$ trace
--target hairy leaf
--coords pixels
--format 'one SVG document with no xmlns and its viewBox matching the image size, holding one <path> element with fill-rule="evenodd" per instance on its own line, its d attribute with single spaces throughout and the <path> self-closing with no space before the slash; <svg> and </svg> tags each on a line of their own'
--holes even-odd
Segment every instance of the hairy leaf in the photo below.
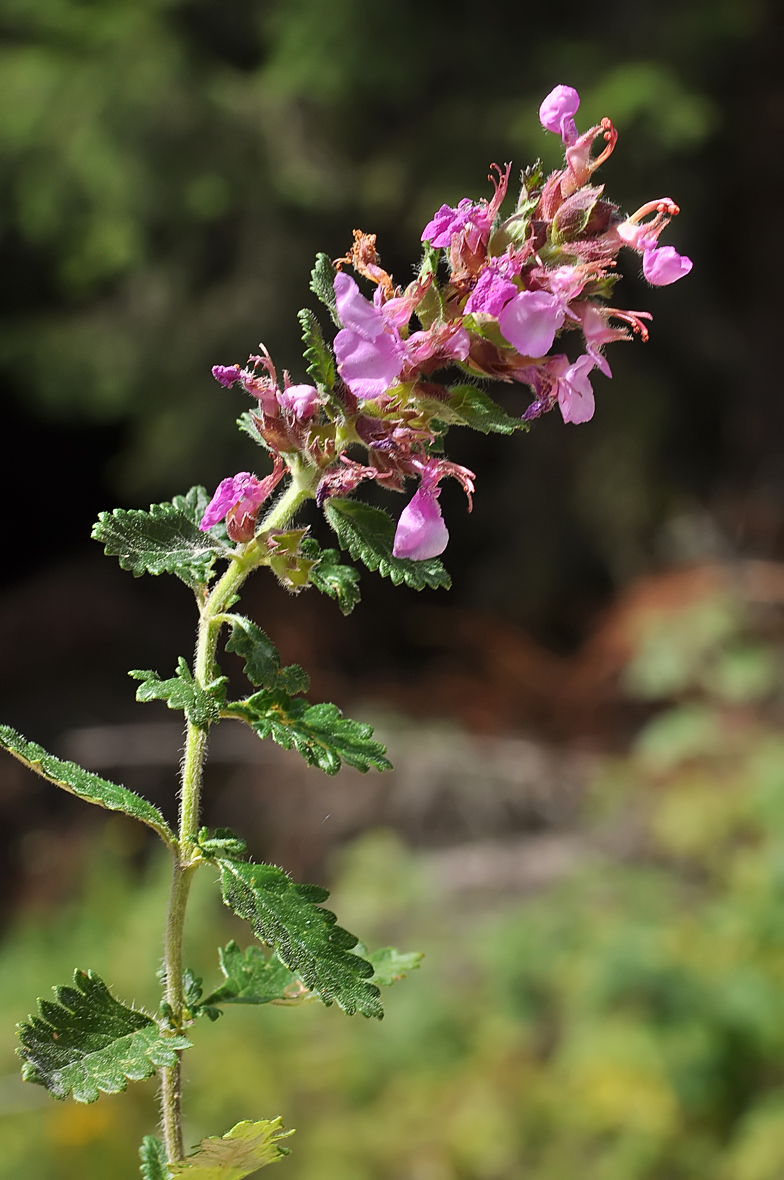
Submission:
<svg viewBox="0 0 784 1180">
<path fill-rule="evenodd" d="M 318 386 L 327 391 L 332 391 L 336 378 L 335 366 L 332 353 L 323 336 L 321 328 L 314 313 L 308 309 L 303 309 L 297 314 L 302 331 L 302 339 L 305 346 L 304 358 L 307 363 L 307 371 Z"/>
<path fill-rule="evenodd" d="M 447 405 L 451 411 L 452 420 L 486 434 L 492 433 L 511 434 L 518 430 L 527 430 L 529 425 L 518 418 L 508 415 L 500 406 L 481 389 L 470 385 L 459 385 L 450 389 Z"/>
<path fill-rule="evenodd" d="M 158 674 L 151 670 L 131 670 L 128 675 L 143 682 L 137 690 L 136 699 L 141 702 L 164 700 L 170 709 L 182 709 L 191 723 L 202 728 L 219 719 L 221 707 L 225 700 L 226 677 L 221 677 L 213 681 L 204 689 L 195 681 L 186 660 L 179 656 L 177 672 L 173 678 L 161 680 Z"/>
<path fill-rule="evenodd" d="M 292 1004 L 310 998 L 319 998 L 305 986 L 300 977 L 283 963 L 277 953 L 267 956 L 258 946 L 250 945 L 244 953 L 233 939 L 223 948 L 219 949 L 220 967 L 226 981 L 200 1003 L 202 1007 L 230 1004 L 264 1004 L 272 1002 Z"/>
<path fill-rule="evenodd" d="M 47 780 L 84 800 L 114 811 L 120 811 L 146 824 L 155 830 L 167 844 L 172 844 L 175 839 L 162 814 L 148 801 L 125 787 L 102 778 L 69 761 L 64 761 L 50 754 L 37 744 L 29 741 L 9 726 L 0 726 L 0 746 Z"/>
<path fill-rule="evenodd" d="M 245 660 L 244 672 L 253 685 L 269 689 L 278 688 L 289 694 L 295 694 L 307 691 L 310 682 L 306 672 L 298 665 L 281 666 L 280 656 L 277 649 L 265 633 L 260 630 L 251 620 L 239 615 L 231 615 L 232 630 L 225 650 L 234 652 Z"/>
<path fill-rule="evenodd" d="M 118 557 L 121 567 L 129 570 L 137 577 L 146 572 L 153 574 L 174 573 L 193 589 L 205 585 L 209 580 L 214 562 L 218 556 L 228 556 L 228 550 L 213 534 L 200 531 L 196 517 L 199 505 L 206 494 L 202 488 L 193 488 L 185 497 L 177 497 L 176 501 L 151 505 L 149 512 L 135 509 L 116 509 L 112 512 L 102 512 L 92 530 L 92 538 L 102 543 L 107 555 Z"/>
<path fill-rule="evenodd" d="M 451 586 L 451 578 L 438 558 L 416 561 L 394 557 L 392 553 L 395 530 L 394 521 L 383 511 L 356 500 L 332 498 L 327 501 L 324 508 L 327 520 L 337 535 L 340 546 L 370 569 L 390 578 L 395 585 L 403 583 L 417 590 Z"/>
<path fill-rule="evenodd" d="M 281 1140 L 289 1137 L 294 1131 L 283 1132 L 281 1118 L 273 1120 L 249 1121 L 240 1122 L 222 1137 L 212 1137 L 203 1139 L 195 1153 L 183 1161 L 168 1165 L 171 1177 L 176 1178 L 181 1176 L 188 1180 L 242 1180 L 262 1167 L 275 1162 L 289 1154 L 289 1149 L 281 1144 Z"/>
<path fill-rule="evenodd" d="M 301 551 L 318 562 L 309 572 L 310 583 L 317 589 L 335 599 L 342 613 L 347 616 L 360 601 L 359 574 L 354 567 L 340 562 L 339 550 L 331 549 L 321 550 L 314 538 L 305 538 L 301 544 Z"/>
<path fill-rule="evenodd" d="M 335 915 L 318 904 L 329 896 L 328 891 L 318 886 L 295 884 L 283 870 L 275 866 L 219 860 L 224 901 L 237 914 L 250 922 L 258 938 L 275 951 L 286 966 L 299 975 L 307 988 L 317 991 L 325 1005 L 335 1001 L 349 1016 L 359 1010 L 364 1016 L 381 1018 L 383 1014 L 378 989 L 367 980 L 373 973 L 373 965 L 349 951 L 358 943 L 356 937 L 336 924 Z"/>
<path fill-rule="evenodd" d="M 168 1167 L 166 1152 L 163 1143 L 154 1136 L 149 1135 L 144 1137 L 139 1153 L 141 1163 L 140 1170 L 143 1180 L 173 1180 L 173 1176 Z"/>
<path fill-rule="evenodd" d="M 342 326 L 338 317 L 334 287 L 335 270 L 328 255 L 319 252 L 311 274 L 310 289 L 329 310 L 333 321 L 338 327 Z"/>
<path fill-rule="evenodd" d="M 75 1100 L 86 1103 L 95 1102 L 100 1092 L 113 1093 L 126 1089 L 127 1080 L 138 1081 L 148 1077 L 159 1067 L 176 1065 L 176 1051 L 190 1047 L 185 1037 L 164 1034 L 150 1016 L 125 1006 L 113 998 L 102 979 L 95 972 L 74 972 L 74 986 L 54 987 L 57 1003 L 39 999 L 40 1016 L 30 1016 L 29 1021 L 18 1026 L 21 1048 L 17 1051 L 23 1059 L 23 1079 L 45 1086 L 55 1097 L 64 1099 L 72 1092 Z"/>
<path fill-rule="evenodd" d="M 344 717 L 341 711 L 332 703 L 311 705 L 301 698 L 292 698 L 283 690 L 262 691 L 243 701 L 228 703 L 223 715 L 245 720 L 263 740 L 269 737 L 285 749 L 296 749 L 309 765 L 315 765 L 331 776 L 338 772 L 343 761 L 364 773 L 372 767 L 379 770 L 391 769 L 383 745 L 373 739 L 371 726 Z"/>
<path fill-rule="evenodd" d="M 231 829 L 222 827 L 216 828 L 214 835 L 210 838 L 208 828 L 202 827 L 199 831 L 197 839 L 198 848 L 206 858 L 212 858 L 218 855 L 230 856 L 241 860 L 247 852 L 247 845 L 245 841 L 237 837 Z"/>
</svg>

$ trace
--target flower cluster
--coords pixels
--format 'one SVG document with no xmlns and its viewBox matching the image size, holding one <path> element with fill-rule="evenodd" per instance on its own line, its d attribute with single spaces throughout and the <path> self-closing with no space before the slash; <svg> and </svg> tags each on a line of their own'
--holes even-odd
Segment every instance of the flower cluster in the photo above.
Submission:
<svg viewBox="0 0 784 1180">
<path fill-rule="evenodd" d="M 457 478 L 471 503 L 475 476 L 467 469 L 444 459 L 440 451 L 447 424 L 471 424 L 456 409 L 456 390 L 432 379 L 439 370 L 459 370 L 473 378 L 526 385 L 534 397 L 520 417 L 524 424 L 557 406 L 565 423 L 586 423 L 594 414 L 593 372 L 613 376 L 604 351 L 608 344 L 637 335 L 647 340 L 649 313 L 611 306 L 618 252 L 627 248 L 641 256 L 643 277 L 656 287 L 671 284 L 691 271 L 692 262 L 658 239 L 679 207 L 668 197 L 656 199 L 625 217 L 592 179 L 616 146 L 617 132 L 608 118 L 580 133 L 574 120 L 581 102 L 575 89 L 560 84 L 540 104 L 542 127 L 562 138 L 565 165 L 545 179 L 539 166 L 524 171 L 515 207 L 503 215 L 512 166 L 493 166 L 491 199 L 441 206 L 421 233 L 425 256 L 416 280 L 401 290 L 379 264 L 375 236 L 356 230 L 351 251 L 333 264 L 334 296 L 329 300 L 341 327 L 333 341 L 336 373 L 310 368 L 316 384 L 292 384 L 287 372 L 281 385 L 267 352 L 250 357 L 248 366 L 215 366 L 212 374 L 224 386 L 240 385 L 257 403 L 252 422 L 276 461 L 272 474 L 262 481 L 245 472 L 221 483 L 203 518 L 203 530 L 226 517 L 229 534 L 237 542 L 252 538 L 263 503 L 288 471 L 319 504 L 332 497 L 349 495 L 362 481 L 373 480 L 390 490 L 403 491 L 406 479 L 418 480 L 418 487 L 397 523 L 393 556 L 420 561 L 442 553 L 449 537 L 438 503 L 443 478 Z M 349 265 L 374 288 L 369 298 L 344 267 Z"/>
</svg>

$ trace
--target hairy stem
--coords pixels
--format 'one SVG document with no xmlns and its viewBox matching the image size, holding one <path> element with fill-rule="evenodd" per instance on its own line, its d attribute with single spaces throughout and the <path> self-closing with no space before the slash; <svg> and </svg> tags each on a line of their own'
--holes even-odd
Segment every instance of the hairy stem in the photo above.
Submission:
<svg viewBox="0 0 784 1180">
<path fill-rule="evenodd" d="M 189 890 L 193 874 L 199 863 L 196 845 L 199 823 L 203 767 L 207 751 L 208 729 L 188 722 L 182 768 L 178 843 L 172 850 L 173 872 L 165 939 L 165 1002 L 168 1006 L 173 1031 L 181 1034 L 185 1025 L 185 1002 L 183 990 L 183 934 Z M 254 539 L 236 551 L 228 568 L 202 602 L 193 677 L 202 688 L 215 678 L 215 656 L 219 634 L 227 611 L 250 572 L 264 561 L 265 549 Z M 163 1068 L 160 1101 L 165 1148 L 169 1163 L 184 1159 L 181 1094 L 181 1052 L 175 1067 Z M 304 468 L 294 468 L 290 485 L 274 505 L 263 522 L 262 531 L 285 528 L 301 504 L 313 497 L 313 474 Z"/>
</svg>

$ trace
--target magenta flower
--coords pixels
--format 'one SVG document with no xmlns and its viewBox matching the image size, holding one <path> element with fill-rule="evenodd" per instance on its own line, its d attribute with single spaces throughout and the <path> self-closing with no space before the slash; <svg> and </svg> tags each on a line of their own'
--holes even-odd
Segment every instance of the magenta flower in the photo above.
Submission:
<svg viewBox="0 0 784 1180">
<path fill-rule="evenodd" d="M 498 324 L 503 335 L 523 356 L 542 357 L 548 352 L 554 341 L 556 331 L 562 326 L 565 316 L 565 308 L 561 299 L 544 291 L 526 291 L 518 293 L 498 314 Z"/>
<path fill-rule="evenodd" d="M 594 358 L 588 355 L 582 355 L 577 361 L 570 365 L 558 376 L 556 386 L 557 398 L 564 422 L 577 424 L 589 421 L 593 416 L 595 408 L 595 401 L 589 375 L 595 364 Z"/>
<path fill-rule="evenodd" d="M 429 241 L 431 245 L 438 248 L 449 247 L 453 234 L 459 233 L 476 214 L 482 212 L 481 206 L 475 206 L 468 198 L 464 198 L 459 203 L 456 209 L 443 204 L 438 211 L 422 232 L 421 241 Z"/>
<path fill-rule="evenodd" d="M 305 420 L 312 417 L 319 403 L 318 391 L 312 386 L 303 383 L 302 385 L 290 385 L 278 392 L 277 401 L 283 408 L 293 413 L 298 420 Z"/>
<path fill-rule="evenodd" d="M 248 472 L 241 472 L 234 476 L 222 480 L 205 511 L 199 526 L 201 531 L 206 531 L 211 527 L 223 520 L 229 511 L 236 506 L 240 506 L 244 515 L 249 510 L 256 511 L 268 493 L 264 489 L 264 483 Z"/>
<path fill-rule="evenodd" d="M 215 365 L 212 369 L 212 374 L 215 380 L 225 387 L 230 389 L 241 377 L 242 374 L 238 363 L 230 366 Z"/>
<path fill-rule="evenodd" d="M 445 550 L 449 537 L 448 530 L 443 520 L 438 501 L 440 489 L 434 486 L 427 487 L 421 486 L 414 494 L 410 502 L 404 509 L 399 519 L 394 539 L 393 556 L 418 561 L 438 556 Z"/>
<path fill-rule="evenodd" d="M 578 135 L 574 117 L 580 105 L 579 93 L 574 88 L 564 85 L 557 85 L 547 96 L 542 103 L 539 110 L 540 121 L 545 129 L 561 136 L 564 143 L 568 145 L 572 143 L 577 139 Z"/>
<path fill-rule="evenodd" d="M 465 313 L 481 313 L 497 317 L 501 311 L 518 292 L 517 286 L 509 279 L 503 276 L 494 267 L 487 267 L 481 274 L 465 306 Z"/>
<path fill-rule="evenodd" d="M 335 338 L 334 345 L 339 372 L 354 396 L 370 399 L 382 396 L 399 375 L 404 363 L 404 348 L 397 328 L 387 322 L 383 307 L 363 297 L 356 282 L 349 276 L 341 272 L 335 277 L 334 284 L 338 314 L 344 326 Z"/>
<path fill-rule="evenodd" d="M 648 282 L 656 286 L 670 285 L 686 275 L 692 270 L 693 264 L 690 258 L 679 254 L 672 246 L 664 246 L 645 250 L 643 257 L 643 273 Z"/>
</svg>

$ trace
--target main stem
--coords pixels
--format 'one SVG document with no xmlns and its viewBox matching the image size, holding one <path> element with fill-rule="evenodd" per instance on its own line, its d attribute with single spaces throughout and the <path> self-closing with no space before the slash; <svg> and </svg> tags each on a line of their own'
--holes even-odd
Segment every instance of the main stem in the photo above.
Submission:
<svg viewBox="0 0 784 1180">
<path fill-rule="evenodd" d="M 184 1029 L 183 956 L 183 936 L 187 904 L 192 876 L 200 862 L 196 847 L 199 822 L 202 779 L 208 739 L 208 726 L 198 726 L 188 721 L 182 768 L 178 843 L 172 851 L 173 871 L 165 938 L 165 984 L 164 999 L 170 1011 L 173 1032 L 181 1033 Z M 227 610 L 250 572 L 265 561 L 266 549 L 255 539 L 236 551 L 228 568 L 201 606 L 193 679 L 204 689 L 215 677 L 215 656 L 218 638 Z M 173 1163 L 184 1159 L 181 1094 L 181 1051 L 175 1066 L 162 1069 L 161 1104 L 163 1135 L 168 1161 Z M 284 528 L 304 501 L 313 498 L 313 472 L 296 465 L 292 470 L 292 482 L 262 522 L 262 531 Z"/>
</svg>

